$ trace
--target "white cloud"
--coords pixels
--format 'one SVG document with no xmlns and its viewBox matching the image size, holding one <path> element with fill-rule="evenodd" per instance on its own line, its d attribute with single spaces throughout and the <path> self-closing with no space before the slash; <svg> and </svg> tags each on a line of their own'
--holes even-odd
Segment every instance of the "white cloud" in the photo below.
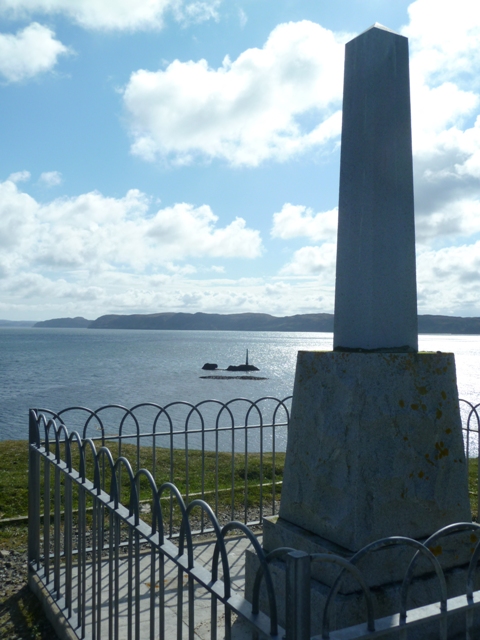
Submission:
<svg viewBox="0 0 480 640">
<path fill-rule="evenodd" d="M 18 171 L 20 172 L 15 172 L 11 174 L 8 178 L 8 180 L 15 183 L 28 181 L 31 177 L 31 176 L 30 172 L 26 171 Z"/>
<path fill-rule="evenodd" d="M 24 17 L 42 13 L 48 15 L 61 14 L 85 28 L 90 29 L 119 30 L 146 30 L 159 29 L 163 27 L 166 15 L 169 11 L 180 22 L 199 22 L 218 17 L 218 10 L 221 0 L 195 0 L 191 2 L 184 0 L 0 0 L 0 13 L 10 17 Z"/>
<path fill-rule="evenodd" d="M 14 182 L 8 180 L 0 184 L 0 243 L 4 248 L 3 258 L 13 265 L 57 272 L 89 270 L 131 269 L 141 271 L 162 266 L 171 272 L 192 273 L 192 266 L 175 267 L 171 261 L 195 257 L 254 258 L 260 255 L 262 248 L 259 231 L 247 228 L 244 220 L 237 218 L 225 227 L 218 226 L 218 219 L 207 205 L 196 207 L 185 202 L 158 210 L 154 215 L 146 215 L 150 205 L 148 198 L 137 190 L 130 190 L 124 198 L 108 198 L 95 191 L 75 197 L 56 199 L 46 204 L 40 204 L 27 194 L 20 191 Z"/>
<path fill-rule="evenodd" d="M 34 221 L 35 215 L 38 205 L 35 200 L 25 193 L 21 192 L 13 181 L 8 180 L 0 184 L 0 245 L 2 248 L 2 258 L 10 264 L 18 263 L 23 258 L 16 252 L 16 248 L 25 247 L 33 230 Z M 20 172 L 14 175 L 16 178 Z"/>
<path fill-rule="evenodd" d="M 181 3 L 176 11 L 178 21 L 189 23 L 190 22 L 203 22 L 211 19 L 215 20 L 219 19 L 218 9 L 222 0 L 211 0 L 205 1 L 196 0 L 189 3 L 185 3 L 182 7 Z"/>
<path fill-rule="evenodd" d="M 480 115 L 480 14 L 476 0 L 458 0 L 454 6 L 429 0 L 417 0 L 408 7 L 410 22 L 401 32 L 409 38 L 411 57 L 410 63 L 416 211 L 417 219 L 417 239 L 423 243 L 446 244 L 459 236 L 464 238 L 479 231 L 478 214 L 480 207 Z"/>
<path fill-rule="evenodd" d="M 198 256 L 207 255 L 211 257 L 243 257 L 254 258 L 259 256 L 261 252 L 261 242 L 259 232 L 247 229 L 245 221 L 238 217 L 224 229 L 215 229 L 214 226 L 218 219 L 207 204 L 196 208 L 186 203 L 182 203 L 160 210 L 148 223 L 147 234 L 162 244 L 162 253 L 170 255 L 173 259 L 183 257 L 176 254 L 180 251 L 190 256 Z"/>
<path fill-rule="evenodd" d="M 180 275 L 129 273 L 109 270 L 94 274 L 86 273 L 81 279 L 75 280 L 31 273 L 25 274 L 17 273 L 4 280 L 0 279 L 0 311 L 5 315 L 34 319 L 81 315 L 88 318 L 94 318 L 106 313 L 151 313 L 163 311 L 201 311 L 215 313 L 265 312 L 280 316 L 317 311 L 333 311 L 332 287 L 323 287 L 316 278 L 296 279 L 294 285 L 283 282 L 267 282 L 261 279 L 220 280 L 193 279 Z"/>
<path fill-rule="evenodd" d="M 417 259 L 418 299 L 419 313 L 427 313 L 451 315 L 479 316 L 480 310 L 478 292 L 480 284 L 480 241 L 467 245 L 445 247 L 436 251 L 432 250 L 424 250 Z"/>
<path fill-rule="evenodd" d="M 307 21 L 279 25 L 271 33 L 263 48 L 248 49 L 232 62 L 227 55 L 219 69 L 212 69 L 205 60 L 182 62 L 176 60 L 163 70 L 155 71 L 139 70 L 132 74 L 123 94 L 125 107 L 129 115 L 133 137 L 132 152 L 150 161 L 164 156 L 178 163 L 190 163 L 197 157 L 223 159 L 232 164 L 255 166 L 268 159 L 284 160 L 307 149 L 324 144 L 338 136 L 341 124 L 339 108 L 341 99 L 344 48 L 338 36 L 317 24 Z M 317 119 L 318 125 L 305 124 L 305 117 Z"/>
<path fill-rule="evenodd" d="M 50 70 L 57 64 L 58 57 L 70 52 L 69 48 L 56 39 L 53 30 L 34 22 L 15 34 L 0 34 L 0 73 L 8 82 L 19 82 Z"/>
<path fill-rule="evenodd" d="M 463 197 L 461 186 L 457 184 L 456 189 L 451 191 L 451 199 L 437 205 L 436 209 L 426 215 L 417 215 L 416 232 L 417 243 L 428 245 L 435 244 L 448 244 L 461 238 L 465 239 L 480 232 L 480 199 Z M 438 181 L 434 181 L 431 186 L 433 191 Z M 457 199 L 452 198 L 454 190 L 457 194 Z M 444 190 L 447 185 L 443 183 Z"/>
<path fill-rule="evenodd" d="M 241 29 L 242 28 L 243 29 L 248 21 L 248 17 L 245 11 L 241 8 L 238 9 L 238 15 Z"/>
<path fill-rule="evenodd" d="M 325 212 L 314 214 L 312 209 L 306 207 L 301 205 L 294 205 L 287 203 L 283 205 L 281 212 L 273 214 L 273 225 L 271 231 L 272 237 L 277 237 L 283 239 L 287 239 L 299 237 L 307 237 L 315 241 L 336 240 L 338 213 L 338 208 Z"/>
<path fill-rule="evenodd" d="M 43 172 L 40 176 L 39 181 L 48 187 L 52 187 L 60 185 L 62 182 L 62 176 L 60 172 L 56 171 L 51 171 L 49 172 Z"/>
<path fill-rule="evenodd" d="M 336 243 L 325 243 L 319 247 L 317 246 L 307 246 L 295 251 L 292 260 L 281 269 L 280 274 L 282 275 L 303 276 L 322 275 L 323 282 L 333 284 L 335 271 L 336 253 Z"/>
<path fill-rule="evenodd" d="M 70 198 L 58 198 L 42 205 L 10 179 L 0 183 L 0 309 L 27 317 L 38 317 L 31 309 L 40 308 L 51 317 L 72 313 L 94 318 L 102 313 L 135 309 L 146 312 L 174 308 L 195 308 L 196 301 L 212 310 L 226 310 L 220 305 L 246 305 L 258 295 L 232 292 L 232 281 L 219 281 L 218 275 L 224 267 L 213 267 L 211 280 L 199 280 L 194 259 L 200 258 L 202 272 L 210 258 L 254 258 L 260 255 L 262 246 L 259 232 L 249 228 L 240 217 L 222 226 L 207 204 L 199 207 L 181 203 L 152 212 L 150 199 L 137 190 L 131 190 L 122 198 L 109 198 L 95 191 Z M 242 292 L 258 290 L 262 284 L 246 280 L 234 282 Z M 213 293 L 219 285 L 222 289 L 222 294 Z"/>
<path fill-rule="evenodd" d="M 436 0 L 417 0 L 409 5 L 408 10 L 410 19 L 409 23 L 402 31 L 410 40 L 412 50 L 415 56 L 416 65 L 421 71 L 424 77 L 435 77 L 443 81 L 453 78 L 458 79 L 458 75 L 465 74 L 472 75 L 472 66 L 480 65 L 480 51 L 478 45 L 478 41 L 480 34 L 480 18 L 478 10 L 478 4 L 476 0 L 457 0 L 454 6 L 449 3 Z"/>
<path fill-rule="evenodd" d="M 176 274 L 184 275 L 188 275 L 196 273 L 197 269 L 192 265 L 189 264 L 185 265 L 180 265 L 170 262 L 165 265 L 168 272 Z"/>
</svg>

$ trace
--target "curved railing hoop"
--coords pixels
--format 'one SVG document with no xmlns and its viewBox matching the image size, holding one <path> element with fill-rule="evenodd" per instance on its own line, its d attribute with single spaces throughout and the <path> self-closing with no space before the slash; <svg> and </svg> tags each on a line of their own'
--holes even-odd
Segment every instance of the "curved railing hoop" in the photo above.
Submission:
<svg viewBox="0 0 480 640">
<path fill-rule="evenodd" d="M 337 564 L 342 567 L 341 576 L 346 571 L 351 573 L 360 586 L 365 597 L 367 609 L 367 628 L 369 632 L 375 632 L 375 621 L 373 600 L 371 592 L 362 574 L 356 565 L 350 561 L 334 554 L 324 553 L 317 553 L 310 556 L 313 561 Z M 334 601 L 334 597 L 330 598 L 330 593 L 324 607 L 322 627 L 322 639 L 328 640 L 330 636 L 330 621 L 332 604 Z M 338 580 L 338 578 L 329 592 L 332 593 Z M 338 589 L 335 590 L 335 596 Z"/>
<path fill-rule="evenodd" d="M 143 402 L 145 403 L 140 403 L 134 406 L 130 409 L 132 413 L 133 412 L 138 409 L 146 407 L 156 408 L 157 413 L 153 422 L 153 434 L 156 434 L 156 429 L 157 423 L 161 416 L 164 415 L 166 416 L 169 422 L 171 431 L 173 428 L 173 422 L 165 407 L 163 407 L 157 403 L 147 402 Z"/>
<path fill-rule="evenodd" d="M 263 550 L 261 554 L 257 553 L 260 564 L 255 576 L 252 595 L 252 614 L 257 615 L 259 612 L 260 589 L 262 578 L 265 577 L 265 582 L 267 590 L 267 595 L 269 602 L 269 608 L 271 624 L 271 636 L 277 635 L 278 627 L 278 618 L 275 592 L 271 575 L 268 564 L 273 560 L 284 557 L 288 553 L 296 549 L 289 547 L 280 547 L 266 554 Z"/>
<path fill-rule="evenodd" d="M 135 476 L 129 460 L 123 456 L 119 456 L 115 462 L 112 475 L 116 475 L 123 466 L 127 473 L 130 482 L 129 509 L 129 518 L 134 517 L 136 527 L 139 523 L 139 497 L 135 480 Z"/>
<path fill-rule="evenodd" d="M 93 456 L 94 474 L 94 481 L 93 483 L 95 487 L 95 480 L 97 476 L 98 471 L 97 470 L 98 463 L 97 454 L 97 450 L 94 443 L 92 439 L 88 438 L 83 438 L 82 448 L 83 450 L 83 457 L 81 463 L 83 462 L 83 467 L 80 468 L 80 475 L 84 483 L 86 479 L 86 468 L 87 456 L 86 451 L 88 447 Z M 99 490 L 97 487 L 97 495 L 99 494 Z"/>
<path fill-rule="evenodd" d="M 82 446 L 82 439 L 80 435 L 77 431 L 72 431 L 69 436 L 70 446 L 70 453 L 73 441 L 77 444 L 77 448 L 80 462 L 79 467 L 79 474 L 81 478 L 80 470 L 85 468 L 84 458 L 84 454 Z M 69 472 L 72 472 L 74 466 L 70 465 L 69 469 L 68 467 Z M 83 477 L 83 482 L 85 479 Z"/>
<path fill-rule="evenodd" d="M 203 500 L 197 499 L 190 502 L 186 510 L 187 519 L 194 508 L 199 507 L 202 511 L 206 513 L 212 524 L 216 538 L 216 540 L 212 562 L 212 581 L 216 582 L 218 578 L 218 554 L 217 549 L 218 547 L 222 558 L 223 576 L 223 580 L 225 587 L 225 591 L 224 596 L 226 599 L 230 598 L 231 592 L 231 588 L 230 569 L 223 535 L 217 518 L 211 507 Z"/>
<path fill-rule="evenodd" d="M 113 500 L 112 495 L 112 485 L 115 484 L 115 489 L 113 490 L 117 493 L 116 481 L 115 479 L 114 466 L 115 464 L 110 450 L 107 447 L 103 446 L 97 451 L 97 462 L 99 463 L 100 459 L 106 457 L 110 468 L 111 478 L 110 495 L 109 493 L 110 500 Z M 94 486 L 97 487 L 97 492 L 99 493 L 101 489 L 100 464 L 97 464 L 95 469 L 96 473 L 98 469 L 98 475 L 94 482 Z"/>
<path fill-rule="evenodd" d="M 159 500 L 163 493 L 168 490 L 171 497 L 174 496 L 181 511 L 182 520 L 181 525 L 179 539 L 179 555 L 183 555 L 184 545 L 184 537 L 187 536 L 187 553 L 192 555 L 188 555 L 188 563 L 193 562 L 193 544 L 191 530 L 187 514 L 185 503 L 181 494 L 177 487 L 172 482 L 164 482 L 158 489 Z M 164 542 L 163 520 L 162 522 L 162 528 L 160 532 L 160 539 L 162 546 Z"/>
<path fill-rule="evenodd" d="M 361 549 L 348 560 L 354 566 L 369 553 L 378 551 L 393 546 L 398 546 L 403 545 L 413 547 L 416 551 L 408 568 L 403 581 L 400 594 L 400 624 L 404 624 L 406 619 L 406 602 L 408 594 L 408 589 L 411 578 L 409 571 L 415 559 L 420 553 L 426 556 L 433 565 L 435 571 L 440 584 L 441 596 L 441 607 L 442 611 L 446 608 L 447 592 L 445 578 L 439 562 L 432 552 L 423 544 L 414 539 L 402 536 L 391 536 L 370 543 Z M 330 590 L 325 606 L 325 610 L 330 607 L 338 592 L 342 578 L 344 574 L 344 570 L 342 570 L 337 577 Z"/>
<path fill-rule="evenodd" d="M 157 529 L 163 532 L 163 519 L 157 485 L 150 471 L 142 468 L 138 470 L 135 476 L 135 483 L 139 482 L 141 477 L 145 477 L 149 483 L 152 494 L 152 501 L 153 505 L 152 512 L 152 535 L 156 535 Z"/>
</svg>

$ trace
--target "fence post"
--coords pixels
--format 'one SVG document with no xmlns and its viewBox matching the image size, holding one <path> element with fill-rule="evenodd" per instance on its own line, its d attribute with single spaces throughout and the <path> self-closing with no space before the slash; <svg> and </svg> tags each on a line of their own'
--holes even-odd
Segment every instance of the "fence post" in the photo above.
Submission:
<svg viewBox="0 0 480 640">
<path fill-rule="evenodd" d="M 295 550 L 288 553 L 286 559 L 286 640 L 308 640 L 310 637 L 310 555 L 304 552 Z"/>
<path fill-rule="evenodd" d="M 40 457 L 37 449 L 40 445 L 39 433 L 37 421 L 37 417 L 34 411 L 30 409 L 29 416 L 29 457 L 28 480 L 28 557 L 29 571 L 32 562 L 36 561 L 38 570 L 40 543 Z"/>
</svg>

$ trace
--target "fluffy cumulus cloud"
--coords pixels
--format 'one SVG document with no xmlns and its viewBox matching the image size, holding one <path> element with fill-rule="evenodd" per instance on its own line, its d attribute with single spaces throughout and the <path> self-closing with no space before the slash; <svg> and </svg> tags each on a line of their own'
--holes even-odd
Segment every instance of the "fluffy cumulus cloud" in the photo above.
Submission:
<svg viewBox="0 0 480 640">
<path fill-rule="evenodd" d="M 447 247 L 437 250 L 426 250 L 420 253 L 417 258 L 418 302 L 420 313 L 434 313 L 450 315 L 479 316 L 480 312 L 479 298 L 478 294 L 480 283 L 480 240 L 471 244 Z"/>
<path fill-rule="evenodd" d="M 273 214 L 273 223 L 271 231 L 272 237 L 287 239 L 301 237 L 307 237 L 314 241 L 321 242 L 335 240 L 336 236 L 338 219 L 338 212 L 337 207 L 329 211 L 314 214 L 313 210 L 301 205 L 293 205 L 286 202 L 281 211 Z"/>
<path fill-rule="evenodd" d="M 150 200 L 138 190 L 131 190 L 122 198 L 109 198 L 95 191 L 70 198 L 59 198 L 42 205 L 19 187 L 18 181 L 6 180 L 0 186 L 0 287 L 4 301 L 40 298 L 77 301 L 100 301 L 111 310 L 114 296 L 123 296 L 132 301 L 131 289 L 149 291 L 144 300 L 160 287 L 168 285 L 170 291 L 179 280 L 191 277 L 197 270 L 192 260 L 256 258 L 262 253 L 262 245 L 259 231 L 247 227 L 244 219 L 238 218 L 222 226 L 208 205 L 196 207 L 186 203 L 180 203 L 152 212 Z M 149 304 L 157 303 L 162 296 L 154 295 Z"/>
<path fill-rule="evenodd" d="M 31 176 L 30 172 L 25 170 L 23 171 L 15 172 L 11 174 L 8 178 L 8 181 L 15 183 L 21 182 L 25 182 L 29 180 L 30 180 Z"/>
<path fill-rule="evenodd" d="M 30 78 L 53 69 L 57 63 L 59 56 L 69 53 L 69 49 L 55 38 L 54 32 L 42 25 L 35 22 L 14 34 L 0 33 L 0 76 L 10 82 L 19 82 Z"/>
<path fill-rule="evenodd" d="M 456 234 L 465 237 L 478 231 L 480 172 L 480 16 L 476 0 L 459 0 L 453 5 L 426 0 L 417 0 L 409 6 L 409 23 L 401 32 L 409 37 L 411 56 L 411 80 L 412 116 L 418 240 L 423 243 L 448 244 Z"/>
<path fill-rule="evenodd" d="M 307 246 L 295 251 L 292 260 L 285 265 L 281 270 L 281 275 L 307 276 L 318 275 L 322 275 L 322 279 L 326 284 L 333 283 L 335 271 L 336 251 L 336 243 L 325 243 L 321 246 Z"/>
<path fill-rule="evenodd" d="M 62 182 L 62 177 L 60 172 L 56 171 L 52 171 L 48 172 L 44 172 L 40 175 L 39 182 L 44 185 L 48 187 L 52 187 L 60 185 Z"/>
<path fill-rule="evenodd" d="M 262 253 L 260 232 L 248 228 L 244 220 L 238 217 L 225 227 L 218 226 L 218 218 L 207 205 L 196 207 L 187 203 L 180 203 L 156 211 L 152 216 L 149 212 L 150 203 L 147 197 L 137 190 L 132 189 L 122 198 L 108 198 L 97 192 L 86 193 L 72 198 L 60 198 L 42 205 L 22 190 L 12 181 L 8 180 L 0 184 L 0 236 L 12 255 L 21 260 L 32 260 L 49 268 L 80 269 L 84 268 L 97 269 L 124 265 L 130 269 L 141 271 L 156 265 L 168 266 L 171 261 L 205 257 L 224 258 L 256 258 Z"/>
<path fill-rule="evenodd" d="M 170 12 L 177 21 L 184 22 L 198 22 L 218 17 L 218 9 L 222 0 L 67 0 L 0 0 L 0 14 L 10 17 L 22 17 L 39 14 L 61 14 L 85 28 L 92 29 L 115 30 L 144 30 L 159 29 L 163 27 L 166 14 Z"/>
<path fill-rule="evenodd" d="M 320 251 L 315 247 L 297 252 L 279 277 L 228 277 L 231 261 L 260 258 L 263 250 L 260 234 L 239 218 L 222 223 L 209 207 L 180 203 L 157 209 L 146 195 L 136 190 L 130 190 L 121 198 L 111 198 L 96 192 L 54 199 L 42 204 L 26 191 L 29 172 L 17 172 L 0 184 L 0 315 L 37 319 L 70 315 L 82 315 L 93 318 L 105 313 L 157 312 L 161 310 L 175 310 L 231 313 L 256 311 L 284 315 L 307 312 L 317 308 L 332 311 L 332 288 L 330 284 L 333 254 L 327 241 Z"/>
<path fill-rule="evenodd" d="M 179 163 L 190 163 L 196 158 L 220 158 L 234 165 L 255 166 L 268 159 L 284 160 L 307 149 L 324 144 L 338 136 L 341 124 L 340 109 L 342 86 L 343 45 L 340 37 L 319 25 L 308 21 L 279 25 L 274 29 L 263 47 L 248 49 L 233 61 L 227 56 L 218 69 L 211 68 L 206 60 L 180 62 L 176 59 L 164 69 L 157 71 L 139 70 L 132 74 L 123 94 L 124 104 L 129 117 L 133 139 L 132 152 L 149 161 L 165 157 Z"/>
</svg>

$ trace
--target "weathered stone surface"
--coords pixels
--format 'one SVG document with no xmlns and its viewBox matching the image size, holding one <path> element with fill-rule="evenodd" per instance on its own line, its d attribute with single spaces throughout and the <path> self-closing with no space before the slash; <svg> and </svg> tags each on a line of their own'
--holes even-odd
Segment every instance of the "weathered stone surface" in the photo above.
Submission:
<svg viewBox="0 0 480 640">
<path fill-rule="evenodd" d="M 303 551 L 309 554 L 333 554 L 349 560 L 354 556 L 353 552 L 288 522 L 276 516 L 263 519 L 263 549 L 268 552 L 278 548 L 289 547 Z M 395 583 L 401 583 L 408 567 L 417 550 L 405 544 L 397 546 L 389 546 L 380 551 L 371 552 L 358 562 L 357 566 L 364 573 L 369 587 L 376 588 Z M 480 537 L 480 530 L 469 529 L 453 534 L 444 535 L 431 547 L 444 570 L 456 569 L 460 566 L 468 566 Z M 333 585 L 338 575 L 338 567 L 332 564 L 311 563 L 311 577 L 329 587 Z M 348 574 L 343 577 L 339 592 L 344 595 L 359 591 L 358 582 Z M 431 563 L 424 558 L 416 562 L 415 577 L 428 577 L 433 571 Z M 425 544 L 425 538 L 418 541 Z"/>
<path fill-rule="evenodd" d="M 336 597 L 331 619 L 331 629 L 338 629 L 366 622 L 367 618 L 365 599 L 361 590 L 344 594 L 339 593 Z M 431 574 L 413 580 L 409 593 L 408 608 L 414 608 L 429 603 L 438 602 L 440 591 L 437 577 Z M 380 589 L 372 589 L 375 614 L 377 618 L 395 614 L 399 612 L 401 582 L 383 584 Z M 312 579 L 310 585 L 311 607 L 311 634 L 321 638 L 324 609 L 331 588 L 321 581 Z M 286 567 L 283 561 L 275 561 L 270 566 L 276 594 L 278 621 L 283 627 L 286 623 L 286 612 L 289 605 L 286 596 Z M 445 570 L 445 575 L 448 598 L 465 593 L 467 566 Z M 258 556 L 247 548 L 245 571 L 245 596 L 251 602 L 255 576 L 259 566 Z M 425 626 L 409 629 L 408 640 L 439 640 L 439 625 L 436 621 Z M 451 617 L 448 624 L 448 638 L 459 640 L 465 638 L 465 613 Z M 260 594 L 260 611 L 269 612 L 266 590 L 262 588 Z M 480 637 L 480 616 L 477 610 L 474 616 L 474 638 Z M 370 576 L 368 571 L 362 571 L 368 585 Z M 325 570 L 329 566 L 323 564 Z"/>
<path fill-rule="evenodd" d="M 407 347 L 418 350 L 413 184 L 408 47 L 407 38 L 376 25 L 346 44 L 342 133 L 334 327 L 334 347 L 361 348 L 367 349 Z"/>
<path fill-rule="evenodd" d="M 463 443 L 453 354 L 437 353 L 354 353 L 301 351 L 298 355 L 280 511 L 282 519 L 355 552 L 372 541 L 391 535 L 402 535 L 421 540 L 449 523 L 471 520 Z"/>
</svg>

